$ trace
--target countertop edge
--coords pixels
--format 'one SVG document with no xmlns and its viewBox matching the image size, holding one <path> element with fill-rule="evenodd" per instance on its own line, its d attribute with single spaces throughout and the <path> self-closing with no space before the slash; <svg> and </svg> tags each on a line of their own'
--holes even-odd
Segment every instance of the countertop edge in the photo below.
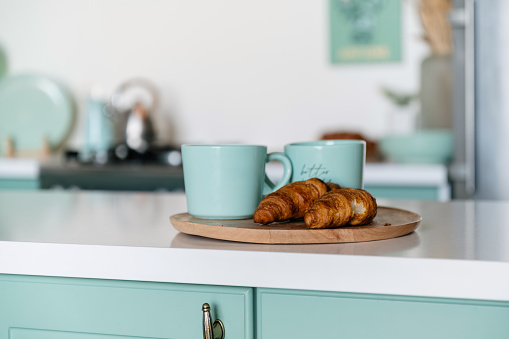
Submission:
<svg viewBox="0 0 509 339">
<path fill-rule="evenodd" d="M 0 247 L 0 274 L 38 275 L 43 276 L 161 282 L 308 290 L 431 297 L 463 299 L 509 301 L 509 263 L 466 260 L 435 259 L 318 254 L 257 252 L 221 250 L 114 246 L 17 242 L 2 241 Z"/>
</svg>

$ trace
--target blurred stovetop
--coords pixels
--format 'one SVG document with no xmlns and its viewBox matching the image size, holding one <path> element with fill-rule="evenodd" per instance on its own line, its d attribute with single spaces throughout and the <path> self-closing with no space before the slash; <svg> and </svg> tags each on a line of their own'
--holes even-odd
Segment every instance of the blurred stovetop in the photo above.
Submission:
<svg viewBox="0 0 509 339">
<path fill-rule="evenodd" d="M 149 149 L 144 153 L 140 153 L 130 149 L 126 146 L 122 144 L 108 150 L 100 151 L 87 151 L 65 150 L 63 159 L 65 163 L 72 163 L 84 165 L 104 165 L 113 164 L 117 165 L 128 164 L 165 165 L 177 167 L 182 166 L 182 161 L 180 147 L 174 146 L 163 146 L 153 147 Z"/>
<path fill-rule="evenodd" d="M 122 153 L 115 149 L 99 152 L 80 152 L 72 150 L 65 151 L 63 157 L 41 164 L 40 171 L 40 188 L 45 189 L 68 189 L 101 190 L 144 191 L 184 191 L 184 183 L 180 147 L 160 147 L 153 148 L 142 154 L 126 149 L 126 153 Z"/>
</svg>

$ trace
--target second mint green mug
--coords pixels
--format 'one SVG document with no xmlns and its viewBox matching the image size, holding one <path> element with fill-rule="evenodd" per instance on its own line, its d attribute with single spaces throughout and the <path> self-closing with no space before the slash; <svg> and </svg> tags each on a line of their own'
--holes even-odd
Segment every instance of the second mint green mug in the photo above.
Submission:
<svg viewBox="0 0 509 339">
<path fill-rule="evenodd" d="M 327 182 L 332 182 L 338 184 L 343 187 L 362 189 L 364 185 L 363 178 L 366 154 L 366 143 L 362 140 L 321 140 L 316 141 L 292 143 L 285 146 L 284 154 L 288 157 L 292 164 L 292 182 L 305 180 L 315 177 Z"/>
<path fill-rule="evenodd" d="M 213 145 L 205 144 L 191 144 L 181 146 L 184 176 L 184 180 L 188 211 L 194 217 L 206 219 L 246 219 L 251 218 L 263 196 L 264 182 L 270 182 L 265 173 L 265 166 L 268 161 L 282 161 L 284 168 L 284 174 L 277 186 L 272 185 L 271 191 L 275 191 L 290 182 L 292 167 L 290 161 L 284 154 L 278 153 L 267 154 L 267 147 L 260 145 L 222 144 Z"/>
</svg>

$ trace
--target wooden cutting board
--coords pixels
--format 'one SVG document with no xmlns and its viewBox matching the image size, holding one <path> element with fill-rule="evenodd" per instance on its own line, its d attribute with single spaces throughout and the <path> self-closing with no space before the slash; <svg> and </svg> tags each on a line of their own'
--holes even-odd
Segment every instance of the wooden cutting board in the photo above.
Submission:
<svg viewBox="0 0 509 339">
<path fill-rule="evenodd" d="M 186 213 L 177 214 L 170 217 L 170 221 L 175 229 L 183 233 L 216 239 L 252 243 L 275 244 L 304 244 L 360 242 L 387 239 L 403 236 L 413 232 L 419 225 L 422 219 L 420 215 L 406 210 L 388 207 L 378 207 L 377 215 L 371 224 L 363 226 L 347 226 L 331 229 L 310 229 L 306 227 L 303 220 L 290 222 L 276 223 L 269 225 L 262 225 L 254 223 L 252 219 L 237 220 L 215 219 L 202 219 L 196 218 Z"/>
</svg>

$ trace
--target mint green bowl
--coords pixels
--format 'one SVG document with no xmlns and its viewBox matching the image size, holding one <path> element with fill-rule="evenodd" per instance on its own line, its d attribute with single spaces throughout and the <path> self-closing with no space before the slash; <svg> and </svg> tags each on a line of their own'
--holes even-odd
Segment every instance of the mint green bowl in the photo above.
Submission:
<svg viewBox="0 0 509 339">
<path fill-rule="evenodd" d="M 382 154 L 387 160 L 399 163 L 414 163 L 423 164 L 440 163 L 445 164 L 449 162 L 453 153 L 453 136 L 451 130 L 424 130 L 406 135 L 395 135 L 382 138 L 379 142 L 379 147 Z"/>
</svg>

